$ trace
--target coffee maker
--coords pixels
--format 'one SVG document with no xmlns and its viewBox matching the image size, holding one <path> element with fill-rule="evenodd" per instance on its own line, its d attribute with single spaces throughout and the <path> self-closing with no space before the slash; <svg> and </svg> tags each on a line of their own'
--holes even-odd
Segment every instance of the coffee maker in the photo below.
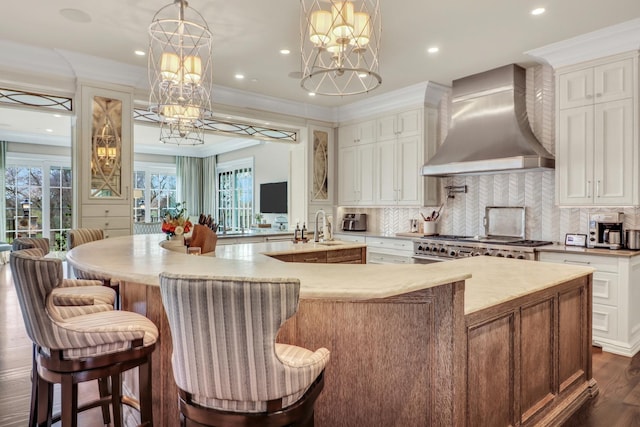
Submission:
<svg viewBox="0 0 640 427">
<path fill-rule="evenodd" d="M 618 213 L 605 213 L 591 214 L 589 218 L 589 233 L 587 245 L 590 248 L 597 248 L 620 249 L 625 245 L 623 241 L 624 235 L 623 228 L 624 214 L 620 212 Z"/>
</svg>

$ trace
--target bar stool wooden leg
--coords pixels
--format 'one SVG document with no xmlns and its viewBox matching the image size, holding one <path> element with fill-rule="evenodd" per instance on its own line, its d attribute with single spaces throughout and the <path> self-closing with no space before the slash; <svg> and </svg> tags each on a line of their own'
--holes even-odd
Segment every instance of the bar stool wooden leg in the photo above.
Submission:
<svg viewBox="0 0 640 427">
<path fill-rule="evenodd" d="M 101 378 L 97 380 L 98 384 L 100 399 L 110 395 L 108 380 L 105 378 Z M 102 411 L 103 421 L 106 426 L 111 423 L 109 404 L 105 402 L 101 407 Z"/>
<path fill-rule="evenodd" d="M 122 405 L 122 389 L 121 378 L 120 374 L 115 374 L 111 376 L 111 398 L 113 414 L 114 427 L 122 427 L 123 422 Z"/>
<path fill-rule="evenodd" d="M 30 410 L 28 427 L 35 427 L 37 420 L 37 408 L 38 378 L 36 360 L 36 347 L 34 343 L 33 347 L 31 379 L 32 384 L 31 391 Z"/>
<path fill-rule="evenodd" d="M 152 407 L 152 399 L 151 390 L 152 386 L 151 359 L 151 354 L 147 358 L 147 362 L 139 365 L 138 370 L 139 379 L 140 399 L 140 409 L 141 425 L 151 425 L 153 420 Z"/>
<path fill-rule="evenodd" d="M 61 425 L 67 427 L 77 427 L 77 416 L 78 400 L 77 385 L 74 381 L 73 375 L 63 375 L 61 383 Z"/>
</svg>

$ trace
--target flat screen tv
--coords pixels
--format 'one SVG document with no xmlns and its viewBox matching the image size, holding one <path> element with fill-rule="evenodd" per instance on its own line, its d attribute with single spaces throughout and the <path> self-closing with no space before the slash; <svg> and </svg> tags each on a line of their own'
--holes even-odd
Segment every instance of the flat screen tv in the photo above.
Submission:
<svg viewBox="0 0 640 427">
<path fill-rule="evenodd" d="M 260 184 L 260 213 L 272 213 L 281 214 L 288 213 L 287 186 L 287 182 L 268 183 Z"/>
</svg>

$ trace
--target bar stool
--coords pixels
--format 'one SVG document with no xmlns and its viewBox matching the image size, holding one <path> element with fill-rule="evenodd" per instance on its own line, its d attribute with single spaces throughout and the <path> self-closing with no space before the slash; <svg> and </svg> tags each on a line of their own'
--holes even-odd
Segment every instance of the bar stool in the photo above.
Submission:
<svg viewBox="0 0 640 427">
<path fill-rule="evenodd" d="M 70 250 L 80 245 L 104 239 L 104 233 L 102 229 L 85 228 L 69 229 L 67 244 L 69 250 Z M 76 267 L 72 267 L 73 273 L 76 278 L 83 279 L 98 280 L 102 281 L 104 285 L 113 289 L 116 293 L 116 301 L 115 306 L 118 310 L 120 307 L 120 300 L 119 283 L 111 279 L 111 277 L 85 271 Z"/>
<path fill-rule="evenodd" d="M 329 350 L 321 348 L 314 352 L 300 347 L 275 342 L 278 330 L 284 322 L 296 312 L 299 298 L 299 281 L 295 279 L 270 279 L 227 277 L 205 277 L 160 273 L 161 294 L 172 336 L 173 346 L 172 367 L 179 390 L 179 406 L 181 413 L 181 425 L 186 426 L 187 421 L 206 426 L 313 426 L 314 404 L 324 385 L 324 369 L 329 359 Z"/>
<path fill-rule="evenodd" d="M 151 354 L 158 336 L 158 331 L 154 324 L 145 317 L 135 313 L 111 310 L 86 314 L 68 318 L 62 317 L 51 296 L 51 291 L 62 279 L 62 260 L 42 257 L 40 248 L 11 252 L 10 265 L 27 333 L 35 345 L 36 385 L 36 396 L 31 415 L 38 425 L 49 424 L 58 418 L 51 415 L 54 383 L 61 383 L 62 409 L 60 418 L 64 427 L 77 427 L 77 412 L 111 403 L 115 427 L 122 426 L 122 410 L 121 373 L 135 367 L 139 368 L 141 422 L 152 426 L 151 389 Z M 78 407 L 78 382 L 111 379 L 111 393 L 82 407 Z"/>
<path fill-rule="evenodd" d="M 66 318 L 93 312 L 112 310 L 117 299 L 115 290 L 109 287 L 103 286 L 103 282 L 96 280 L 84 280 L 64 279 L 51 291 L 51 296 L 53 304 L 60 307 L 59 311 L 62 316 Z M 12 250 L 16 251 L 28 249 L 40 249 L 43 257 L 50 252 L 49 238 L 15 238 L 12 243 Z M 96 306 L 91 308 L 85 306 Z"/>
</svg>

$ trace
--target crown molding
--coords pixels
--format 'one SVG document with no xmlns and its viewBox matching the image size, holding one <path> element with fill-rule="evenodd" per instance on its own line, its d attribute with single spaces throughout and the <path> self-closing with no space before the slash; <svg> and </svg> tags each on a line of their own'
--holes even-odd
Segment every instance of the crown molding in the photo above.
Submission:
<svg viewBox="0 0 640 427">
<path fill-rule="evenodd" d="M 640 17 L 619 24 L 535 49 L 526 51 L 525 54 L 550 65 L 555 69 L 561 67 L 616 54 L 640 49 Z"/>
<path fill-rule="evenodd" d="M 393 91 L 387 92 L 380 95 L 362 100 L 343 106 L 338 107 L 338 117 L 340 123 L 357 120 L 382 114 L 391 111 L 415 107 L 422 107 L 426 105 L 433 106 L 438 106 L 443 95 L 449 88 L 434 82 L 426 81 Z"/>
</svg>

